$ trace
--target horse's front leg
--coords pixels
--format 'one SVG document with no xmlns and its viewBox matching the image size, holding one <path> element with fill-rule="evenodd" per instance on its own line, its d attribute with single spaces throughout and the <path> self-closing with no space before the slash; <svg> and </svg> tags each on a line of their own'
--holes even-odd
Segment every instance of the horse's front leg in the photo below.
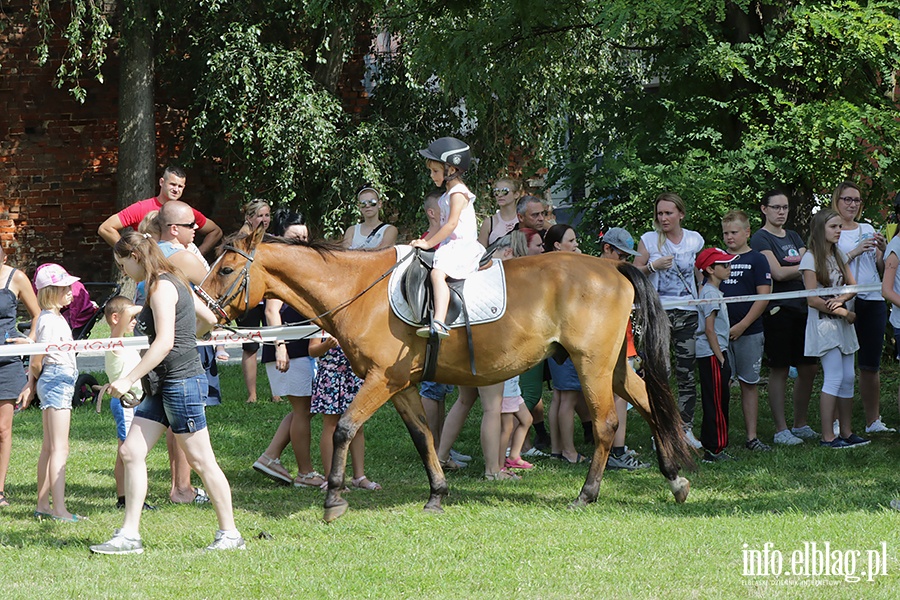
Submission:
<svg viewBox="0 0 900 600">
<path fill-rule="evenodd" d="M 443 497 L 448 494 L 448 486 L 434 446 L 433 436 L 428 426 L 423 406 L 416 385 L 411 385 L 393 396 L 392 401 L 408 429 L 414 444 L 421 457 L 429 479 L 430 487 L 430 498 L 423 509 L 429 512 L 443 512 L 441 505 Z"/>
<path fill-rule="evenodd" d="M 328 486 L 324 504 L 324 521 L 331 522 L 343 515 L 348 507 L 348 503 L 340 496 L 344 486 L 345 471 L 349 446 L 351 441 L 361 426 L 389 399 L 393 392 L 388 386 L 384 376 L 370 372 L 353 401 L 339 420 L 333 436 L 333 454 L 331 468 L 328 479 Z"/>
</svg>

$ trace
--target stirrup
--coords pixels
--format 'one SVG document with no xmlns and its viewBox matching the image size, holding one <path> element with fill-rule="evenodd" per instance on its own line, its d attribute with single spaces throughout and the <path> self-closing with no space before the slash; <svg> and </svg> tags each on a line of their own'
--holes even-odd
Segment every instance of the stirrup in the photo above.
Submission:
<svg viewBox="0 0 900 600">
<path fill-rule="evenodd" d="M 431 328 L 436 334 L 440 339 L 447 339 L 450 335 L 450 331 L 448 327 L 442 321 L 436 320 L 432 320 Z"/>
<path fill-rule="evenodd" d="M 429 338 L 431 334 L 431 326 L 424 326 L 416 329 L 416 336 L 423 338 Z"/>
</svg>

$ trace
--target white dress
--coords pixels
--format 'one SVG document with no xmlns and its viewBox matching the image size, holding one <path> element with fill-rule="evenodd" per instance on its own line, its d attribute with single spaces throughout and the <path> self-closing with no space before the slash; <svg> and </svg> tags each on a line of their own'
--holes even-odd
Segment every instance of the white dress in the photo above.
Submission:
<svg viewBox="0 0 900 600">
<path fill-rule="evenodd" d="M 438 199 L 441 227 L 448 222 L 450 211 L 450 196 L 455 193 L 462 193 L 469 201 L 462 211 L 456 228 L 440 245 L 435 252 L 434 263 L 434 268 L 444 271 L 452 279 L 464 279 L 477 270 L 485 249 L 477 240 L 478 231 L 474 203 L 475 196 L 461 183 L 457 183 Z"/>
<path fill-rule="evenodd" d="M 821 312 L 814 308 L 808 306 L 808 315 L 805 336 L 805 348 L 804 355 L 809 356 L 822 357 L 830 350 L 838 347 L 843 355 L 853 354 L 860 348 L 855 329 L 846 319 Z M 828 256 L 827 265 L 830 276 L 831 287 L 836 287 L 844 285 L 844 278 L 833 256 Z M 802 258 L 799 267 L 800 271 L 815 270 L 815 262 L 812 252 L 806 252 Z M 817 289 L 826 287 L 817 281 Z M 843 260 L 847 263 L 847 256 L 841 252 Z"/>
</svg>

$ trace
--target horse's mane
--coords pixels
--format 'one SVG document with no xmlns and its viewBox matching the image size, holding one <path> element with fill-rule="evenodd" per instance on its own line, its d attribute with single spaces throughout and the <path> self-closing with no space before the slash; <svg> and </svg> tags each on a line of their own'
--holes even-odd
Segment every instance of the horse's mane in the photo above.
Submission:
<svg viewBox="0 0 900 600">
<path fill-rule="evenodd" d="M 300 246 L 307 247 L 317 252 L 321 255 L 326 256 L 339 252 L 345 252 L 346 250 L 338 244 L 321 240 L 304 241 L 296 239 L 289 239 L 268 234 L 265 234 L 261 243 L 268 244 L 282 244 L 292 246 Z M 250 236 L 250 234 L 242 231 L 238 231 L 225 237 L 217 249 L 217 256 L 222 254 L 224 246 L 229 245 L 234 245 L 238 242 Z"/>
</svg>

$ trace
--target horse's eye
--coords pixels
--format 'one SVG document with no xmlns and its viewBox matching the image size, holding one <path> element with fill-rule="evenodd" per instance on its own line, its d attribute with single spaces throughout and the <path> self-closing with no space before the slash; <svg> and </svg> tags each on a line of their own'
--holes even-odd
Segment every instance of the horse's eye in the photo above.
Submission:
<svg viewBox="0 0 900 600">
<path fill-rule="evenodd" d="M 230 267 L 223 267 L 220 271 L 221 274 L 225 275 L 229 275 L 233 273 L 234 269 Z"/>
</svg>

